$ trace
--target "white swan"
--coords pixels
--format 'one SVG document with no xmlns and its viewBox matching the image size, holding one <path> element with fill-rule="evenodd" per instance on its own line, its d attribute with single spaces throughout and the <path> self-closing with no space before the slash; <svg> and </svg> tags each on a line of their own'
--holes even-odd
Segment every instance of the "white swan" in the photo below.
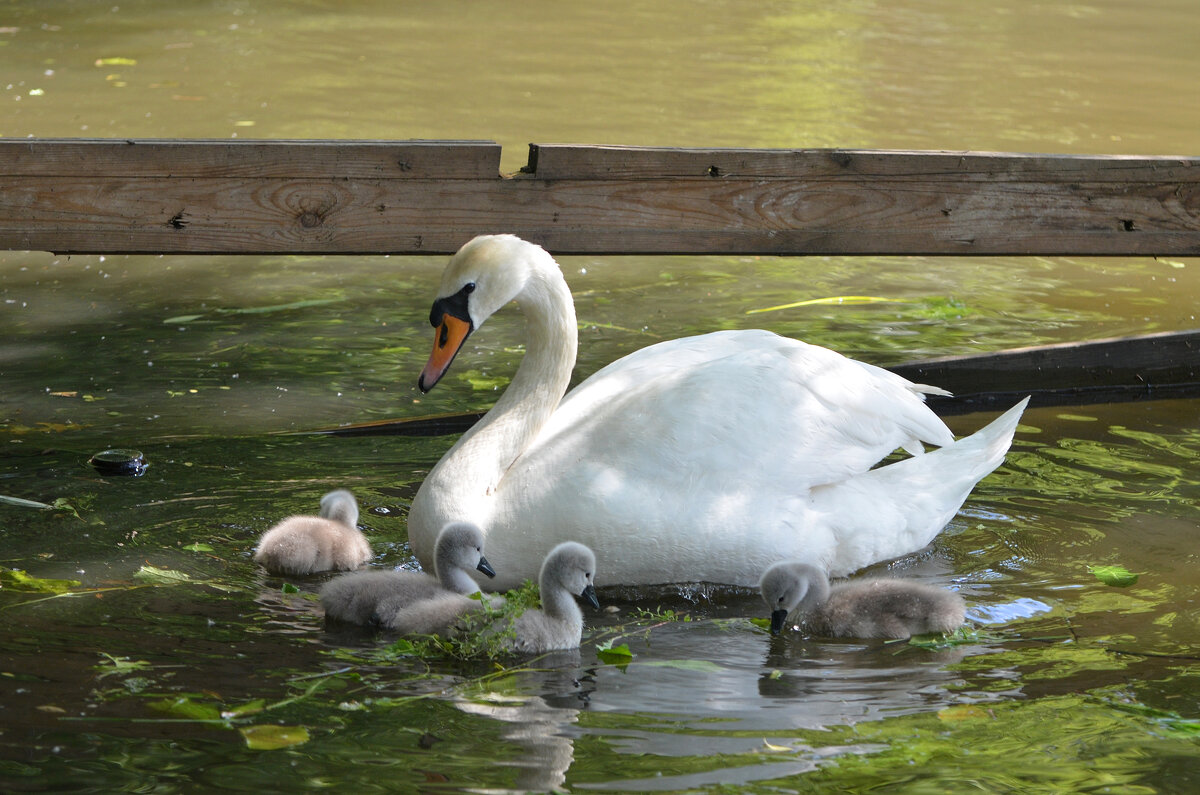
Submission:
<svg viewBox="0 0 1200 795">
<path fill-rule="evenodd" d="M 321 588 L 320 600 L 326 616 L 335 620 L 363 625 L 372 623 L 381 602 L 390 600 L 393 611 L 400 606 L 438 597 L 447 593 L 469 595 L 481 589 L 467 572 L 476 569 L 491 578 L 496 575 L 482 552 L 483 532 L 470 522 L 453 522 L 446 525 L 439 534 L 435 548 L 434 576 L 426 572 L 385 570 L 352 572 L 335 577 Z"/>
<path fill-rule="evenodd" d="M 535 562 L 560 540 L 577 539 L 594 550 L 607 582 L 633 585 L 701 581 L 754 587 L 769 564 L 785 558 L 811 559 L 837 575 L 912 552 L 928 544 L 959 508 L 976 482 L 1002 462 L 1025 402 L 983 429 L 959 442 L 923 401 L 925 393 L 945 393 L 816 346 L 761 331 L 727 331 L 658 343 L 607 365 L 563 398 L 575 360 L 578 330 L 571 295 L 556 262 L 541 248 L 510 235 L 477 237 L 450 259 L 429 319 L 436 329 L 434 350 L 417 384 L 426 392 L 441 378 L 468 335 L 513 299 L 527 320 L 527 352 L 510 385 L 484 418 L 464 434 L 427 476 L 414 499 L 408 521 L 410 545 L 425 566 L 431 561 L 436 532 L 451 519 L 469 519 L 485 527 L 487 552 L 499 575 L 488 587 L 508 589 L 533 575 Z M 915 457 L 871 471 L 873 465 L 900 446 Z M 921 455 L 923 441 L 942 449 Z"/>
<path fill-rule="evenodd" d="M 358 505 L 350 491 L 339 489 L 325 494 L 321 500 L 320 516 L 294 516 L 286 518 L 263 534 L 253 559 L 272 573 L 294 575 L 333 570 L 352 570 L 370 560 L 373 553 L 365 536 L 357 529 Z"/>
<path fill-rule="evenodd" d="M 585 546 L 575 542 L 564 542 L 554 547 L 543 561 L 539 575 L 539 589 L 543 609 L 527 609 L 509 623 L 504 619 L 490 619 L 493 623 L 476 626 L 462 623 L 465 616 L 483 609 L 482 600 L 449 592 L 411 604 L 400 604 L 396 599 L 386 599 L 379 604 L 380 626 L 407 634 L 455 634 L 465 631 L 497 634 L 500 645 L 514 652 L 534 654 L 579 647 L 584 617 L 574 598 L 579 595 L 598 610 L 599 606 L 594 587 L 595 555 Z"/>
<path fill-rule="evenodd" d="M 826 575 L 819 568 L 803 563 L 787 561 L 772 565 L 764 574 L 760 583 L 760 594 L 771 611 L 771 632 L 778 635 L 789 615 L 802 622 L 816 635 L 830 637 L 875 638 L 905 638 L 918 634 L 953 631 L 965 621 L 965 605 L 961 596 L 955 592 L 921 583 L 897 579 L 869 578 L 830 585 Z"/>
</svg>

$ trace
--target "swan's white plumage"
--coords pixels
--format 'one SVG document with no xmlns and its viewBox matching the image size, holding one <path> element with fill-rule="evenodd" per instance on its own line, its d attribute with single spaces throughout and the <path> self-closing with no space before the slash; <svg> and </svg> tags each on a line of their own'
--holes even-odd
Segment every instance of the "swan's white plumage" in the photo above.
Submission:
<svg viewBox="0 0 1200 795">
<path fill-rule="evenodd" d="M 488 554 L 500 575 L 484 587 L 507 588 L 535 575 L 535 563 L 558 541 L 575 538 L 593 549 L 609 583 L 636 584 L 703 581 L 752 586 L 770 563 L 792 557 L 817 561 L 837 575 L 914 551 L 927 544 L 955 513 L 975 483 L 1002 461 L 1024 404 L 974 436 L 955 443 L 949 429 L 923 402 L 925 393 L 943 393 L 825 349 L 763 331 L 725 331 L 652 345 L 606 366 L 561 399 L 574 364 L 577 336 L 573 302 L 556 263 L 544 250 L 510 235 L 477 237 L 450 259 L 438 296 L 445 299 L 473 284 L 465 299 L 474 328 L 512 299 L 527 317 L 527 354 L 508 388 L 487 416 L 456 443 L 421 485 L 409 515 L 409 543 L 427 565 L 437 530 L 449 519 L 469 519 L 486 528 Z M 900 446 L 917 455 L 889 476 L 869 468 Z M 943 447 L 920 455 L 924 443 Z"/>
</svg>

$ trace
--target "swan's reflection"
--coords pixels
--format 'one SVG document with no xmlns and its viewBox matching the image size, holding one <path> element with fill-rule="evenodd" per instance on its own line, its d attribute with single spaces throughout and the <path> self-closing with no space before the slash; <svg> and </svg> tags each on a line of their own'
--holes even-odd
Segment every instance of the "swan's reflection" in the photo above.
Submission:
<svg viewBox="0 0 1200 795">
<path fill-rule="evenodd" d="M 551 669 L 540 684 L 544 695 L 515 696 L 491 692 L 456 698 L 453 703 L 459 709 L 469 714 L 488 717 L 507 724 L 500 736 L 526 750 L 518 760 L 495 762 L 516 767 L 515 790 L 547 792 L 561 790 L 574 758 L 573 730 L 569 728 L 577 723 L 580 711 L 587 704 L 593 685 L 586 677 L 578 677 L 581 653 L 577 650 L 555 653 L 540 659 L 538 664 Z"/>
</svg>

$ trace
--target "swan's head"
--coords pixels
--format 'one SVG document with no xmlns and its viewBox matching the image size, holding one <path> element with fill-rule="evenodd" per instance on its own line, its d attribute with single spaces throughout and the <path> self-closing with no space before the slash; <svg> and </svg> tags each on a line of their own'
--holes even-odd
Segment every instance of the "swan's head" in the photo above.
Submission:
<svg viewBox="0 0 1200 795">
<path fill-rule="evenodd" d="M 771 632 L 774 636 L 780 633 L 789 614 L 822 603 L 828 599 L 829 592 L 828 579 L 821 570 L 808 564 L 793 562 L 781 562 L 773 565 L 764 572 L 760 581 L 760 592 L 763 600 L 771 611 Z"/>
<path fill-rule="evenodd" d="M 320 502 L 320 516 L 353 527 L 357 524 L 359 510 L 356 500 L 350 491 L 343 489 L 337 489 L 324 495 Z"/>
<path fill-rule="evenodd" d="M 595 609 L 599 609 L 599 604 L 594 587 L 594 575 L 596 567 L 596 560 L 592 551 L 585 545 L 575 542 L 563 542 L 554 547 L 544 560 L 539 577 L 539 586 L 543 594 L 557 586 L 564 588 L 570 593 L 584 598 Z"/>
<path fill-rule="evenodd" d="M 440 574 L 450 567 L 466 570 L 476 569 L 490 578 L 495 576 L 495 572 L 483 554 L 484 537 L 481 529 L 472 522 L 449 522 L 439 533 L 435 548 L 435 568 Z"/>
<path fill-rule="evenodd" d="M 553 260 L 543 248 L 512 235 L 486 235 L 474 238 L 457 251 L 444 271 L 440 288 L 430 314 L 430 323 L 436 330 L 433 352 L 419 378 L 418 387 L 426 393 L 441 379 L 469 335 L 494 313 L 514 299 L 525 289 L 536 266 L 548 263 L 557 271 Z"/>
</svg>

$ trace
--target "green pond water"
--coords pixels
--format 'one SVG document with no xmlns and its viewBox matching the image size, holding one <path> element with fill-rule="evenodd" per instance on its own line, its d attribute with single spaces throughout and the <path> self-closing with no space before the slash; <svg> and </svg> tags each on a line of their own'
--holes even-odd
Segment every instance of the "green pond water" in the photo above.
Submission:
<svg viewBox="0 0 1200 795">
<path fill-rule="evenodd" d="M 326 626 L 313 596 L 325 578 L 271 578 L 249 559 L 259 534 L 284 515 L 315 511 L 321 493 L 343 485 L 358 494 L 378 567 L 414 566 L 403 519 L 412 494 L 455 437 L 330 437 L 308 430 L 490 407 L 521 359 L 522 319 L 510 308 L 474 335 L 444 382 L 426 396 L 414 386 L 433 339 L 426 319 L 445 257 L 59 257 L 45 252 L 0 252 L 0 495 L 53 506 L 0 505 L 0 791 L 245 791 L 1078 792 L 1194 792 L 1200 785 L 1199 401 L 1180 400 L 1030 409 L 1010 453 L 930 548 L 873 569 L 957 589 L 965 596 L 976 634 L 943 646 L 771 636 L 748 619 L 764 615 L 757 596 L 700 586 L 600 594 L 617 612 L 589 613 L 582 648 L 536 660 L 466 661 L 409 654 L 386 636 Z M 503 143 L 506 170 L 523 165 L 527 141 L 715 146 L 845 146 L 1194 155 L 1200 118 L 1198 7 L 1189 1 L 973 4 L 940 2 L 565 4 L 314 2 L 0 3 L 0 135 L 7 137 L 489 138 Z M 561 257 L 581 321 L 577 381 L 617 357 L 658 340 L 723 328 L 765 327 L 880 364 L 1027 345 L 1197 327 L 1200 260 L 1110 258 L 761 258 L 757 257 Z M 107 447 L 139 448 L 151 465 L 139 478 L 100 477 L 86 460 Z M 787 302 L 841 295 L 885 296 L 893 301 L 746 313 Z M 1114 564 L 1138 574 L 1125 588 L 1104 584 L 1092 569 Z M 973 432 L 994 414 L 949 417 L 956 434 Z M 604 644 L 627 645 L 633 658 L 600 657 Z"/>
</svg>

